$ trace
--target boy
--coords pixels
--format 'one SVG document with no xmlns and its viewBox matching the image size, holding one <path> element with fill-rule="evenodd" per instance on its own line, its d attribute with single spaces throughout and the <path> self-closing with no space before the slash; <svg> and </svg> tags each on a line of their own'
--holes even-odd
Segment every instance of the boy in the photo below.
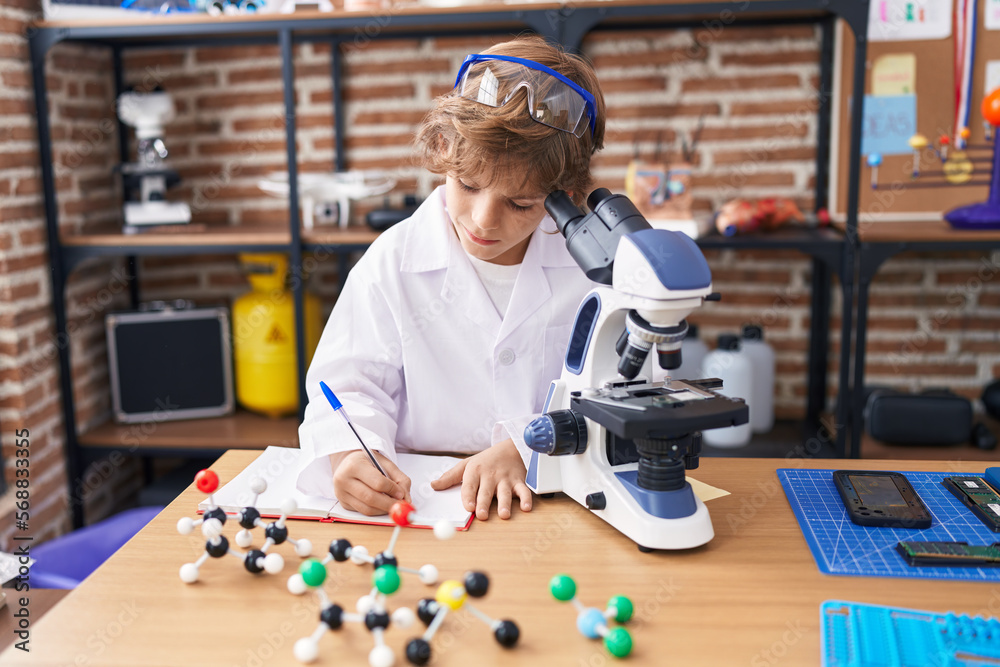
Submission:
<svg viewBox="0 0 1000 667">
<path fill-rule="evenodd" d="M 354 268 L 327 324 L 306 378 L 310 399 L 299 434 L 310 461 L 297 480 L 301 491 L 314 495 L 335 495 L 345 507 L 370 515 L 386 513 L 395 500 L 408 497 L 410 481 L 393 462 L 396 451 L 472 454 L 431 484 L 437 491 L 461 483 L 463 505 L 485 521 L 495 495 L 500 518 L 509 518 L 514 495 L 523 511 L 531 510 L 531 494 L 525 483 L 524 427 L 541 409 L 550 382 L 559 375 L 575 312 L 583 296 L 594 286 L 574 262 L 544 208 L 544 198 L 555 189 L 565 190 L 581 203 L 592 184 L 590 157 L 604 145 L 604 101 L 594 72 L 587 63 L 534 37 L 508 41 L 466 58 L 452 92 L 439 98 L 415 138 L 426 168 L 447 178 L 410 218 L 381 235 Z M 318 390 L 320 379 L 332 387 L 388 477 L 380 475 Z"/>
</svg>

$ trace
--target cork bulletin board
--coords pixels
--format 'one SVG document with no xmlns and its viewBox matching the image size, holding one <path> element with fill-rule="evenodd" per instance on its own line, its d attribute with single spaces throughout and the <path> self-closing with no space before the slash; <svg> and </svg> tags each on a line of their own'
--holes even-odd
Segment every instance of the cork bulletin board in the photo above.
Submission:
<svg viewBox="0 0 1000 667">
<path fill-rule="evenodd" d="M 941 161 L 928 148 L 921 153 L 920 177 L 913 179 L 914 151 L 899 155 L 885 155 L 877 173 L 878 190 L 871 188 L 871 169 L 867 164 L 863 145 L 861 157 L 859 211 L 860 219 L 895 221 L 940 220 L 943 213 L 955 207 L 986 200 L 992 153 L 984 150 L 968 151 L 968 157 L 976 159 L 969 184 L 929 186 L 945 182 Z M 947 38 L 909 41 L 867 41 L 865 94 L 873 95 L 872 68 L 879 58 L 896 55 L 915 58 L 914 92 L 916 96 L 916 130 L 935 146 L 941 134 L 954 136 L 955 100 L 954 53 L 955 25 Z M 849 135 L 849 101 L 852 90 L 855 40 L 851 31 L 842 23 L 837 26 L 833 88 L 830 185 L 829 200 L 834 220 L 844 221 L 847 211 Z M 987 62 L 1000 60 L 1000 30 L 986 30 L 986 11 L 997 11 L 998 0 L 977 0 L 980 4 L 978 13 L 969 118 L 970 145 L 986 144 L 980 109 L 986 85 Z"/>
</svg>

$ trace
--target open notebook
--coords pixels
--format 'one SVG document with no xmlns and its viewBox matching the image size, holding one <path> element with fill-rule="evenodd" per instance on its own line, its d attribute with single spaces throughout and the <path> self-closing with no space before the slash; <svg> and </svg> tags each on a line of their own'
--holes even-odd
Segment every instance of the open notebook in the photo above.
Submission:
<svg viewBox="0 0 1000 667">
<path fill-rule="evenodd" d="M 299 449 L 271 446 L 234 478 L 213 494 L 215 504 L 232 515 L 254 502 L 254 495 L 250 488 L 250 480 L 255 477 L 262 477 L 267 483 L 267 490 L 259 496 L 256 507 L 263 517 L 279 517 L 281 503 L 290 497 L 296 501 L 298 508 L 291 518 L 391 526 L 395 525 L 387 515 L 372 517 L 343 508 L 336 499 L 304 495 L 296 490 L 295 482 L 303 461 Z M 459 485 L 444 491 L 431 490 L 430 483 L 460 460 L 452 457 L 411 454 L 398 454 L 398 466 L 411 480 L 411 500 L 418 513 L 412 526 L 430 528 L 442 518 L 460 530 L 466 530 L 472 522 L 473 514 L 462 507 Z M 203 512 L 210 507 L 208 498 L 199 504 L 199 511 Z"/>
</svg>

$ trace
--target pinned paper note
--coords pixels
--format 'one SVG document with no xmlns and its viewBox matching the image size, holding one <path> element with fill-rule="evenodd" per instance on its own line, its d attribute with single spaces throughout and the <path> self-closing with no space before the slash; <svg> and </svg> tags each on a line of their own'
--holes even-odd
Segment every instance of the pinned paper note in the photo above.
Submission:
<svg viewBox="0 0 1000 667">
<path fill-rule="evenodd" d="M 864 102 L 864 112 L 862 134 L 862 153 L 866 155 L 877 153 L 883 155 L 911 154 L 913 150 L 908 142 L 916 132 L 916 95 L 902 95 L 900 96 L 866 96 Z"/>
<path fill-rule="evenodd" d="M 952 0 L 871 0 L 869 7 L 868 40 L 873 41 L 902 41 L 944 39 L 950 36 L 952 31 Z"/>
<path fill-rule="evenodd" d="M 1000 0 L 985 0 L 984 15 L 984 25 L 986 30 L 1000 30 Z"/>
<path fill-rule="evenodd" d="M 899 54 L 888 54 L 880 57 L 875 60 L 871 70 L 872 96 L 889 96 L 912 95 L 916 93 L 916 55 L 912 53 L 903 53 Z"/>
<path fill-rule="evenodd" d="M 986 95 L 1000 87 L 1000 60 L 992 60 L 986 62 L 985 71 L 985 85 L 984 90 Z"/>
</svg>

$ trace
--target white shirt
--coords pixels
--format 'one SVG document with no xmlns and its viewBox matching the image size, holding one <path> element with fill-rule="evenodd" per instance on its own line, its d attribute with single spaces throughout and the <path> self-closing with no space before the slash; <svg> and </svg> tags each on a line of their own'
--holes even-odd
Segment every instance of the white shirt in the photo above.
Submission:
<svg viewBox="0 0 1000 667">
<path fill-rule="evenodd" d="M 472 256 L 467 255 L 474 269 L 487 292 L 499 315 L 503 317 L 510 302 L 520 265 L 501 265 L 488 262 Z"/>
<path fill-rule="evenodd" d="M 360 448 L 353 434 L 327 403 L 317 383 L 323 379 L 340 399 L 365 443 L 394 460 L 396 452 L 433 451 L 476 453 L 510 437 L 527 459 L 522 429 L 541 410 L 550 382 L 559 376 L 575 313 L 584 295 L 595 286 L 569 255 L 562 235 L 543 232 L 555 230 L 554 222 L 547 216 L 532 236 L 516 278 L 505 315 L 501 318 L 454 232 L 444 204 L 444 187 L 438 188 L 410 218 L 382 233 L 352 270 L 323 333 L 305 380 L 309 400 L 298 436 L 307 461 L 298 478 L 298 487 L 304 494 L 334 496 L 329 454 Z"/>
</svg>

